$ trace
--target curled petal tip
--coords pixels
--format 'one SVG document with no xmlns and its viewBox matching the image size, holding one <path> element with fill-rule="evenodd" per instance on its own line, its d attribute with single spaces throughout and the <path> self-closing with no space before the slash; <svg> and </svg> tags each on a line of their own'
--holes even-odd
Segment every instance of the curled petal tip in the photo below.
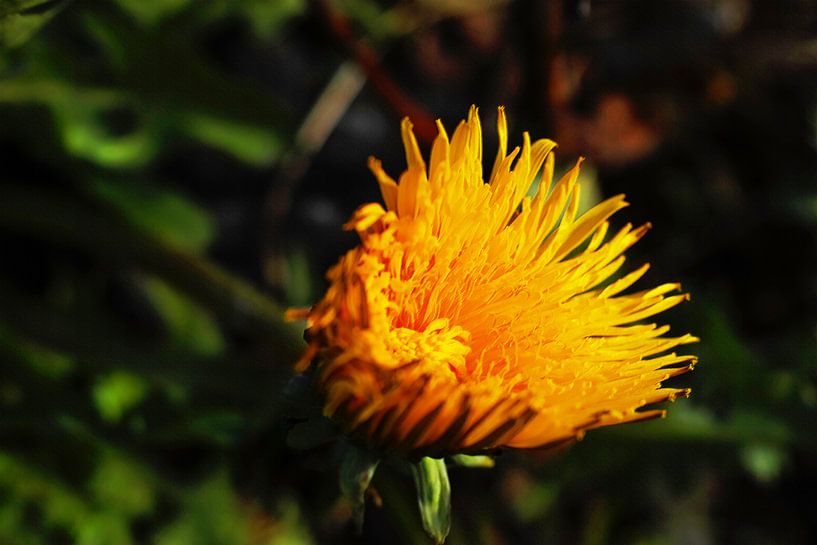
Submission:
<svg viewBox="0 0 817 545">
<path fill-rule="evenodd" d="M 291 308 L 287 309 L 284 313 L 284 320 L 290 322 L 308 319 L 311 309 L 312 308 L 306 307 L 300 307 L 296 308 Z"/>
</svg>

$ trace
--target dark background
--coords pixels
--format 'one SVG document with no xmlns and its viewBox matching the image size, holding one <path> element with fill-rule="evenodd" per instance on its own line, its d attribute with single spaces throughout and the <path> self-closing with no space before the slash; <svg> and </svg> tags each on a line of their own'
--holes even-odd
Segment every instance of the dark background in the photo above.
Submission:
<svg viewBox="0 0 817 545">
<path fill-rule="evenodd" d="M 654 266 L 641 287 L 680 280 L 694 299 L 662 317 L 677 331 L 698 334 L 699 367 L 673 384 L 693 387 L 693 397 L 670 406 L 669 419 L 593 431 L 582 442 L 561 453 L 502 452 L 494 469 L 451 468 L 454 513 L 451 544 L 812 544 L 817 539 L 817 6 L 805 0 L 596 1 L 170 0 L 0 1 L 0 544 L 212 544 L 425 543 L 409 475 L 384 465 L 376 475 L 361 537 L 356 536 L 349 503 L 341 498 L 336 475 L 343 442 L 329 429 L 298 424 L 317 408 L 289 378 L 302 345 L 297 327 L 281 323 L 282 308 L 316 302 L 325 287 L 323 273 L 356 239 L 339 228 L 358 205 L 380 198 L 365 159 L 377 155 L 395 177 L 403 169 L 398 120 L 410 114 L 426 151 L 437 116 L 451 129 L 474 103 L 481 108 L 487 150 L 495 147 L 495 106 L 507 106 L 513 143 L 523 130 L 559 141 L 557 168 L 566 169 L 580 154 L 589 158 L 582 173 L 587 205 L 623 191 L 631 204 L 615 221 L 653 222 L 653 231 L 628 253 L 628 271 L 647 260 Z"/>
</svg>

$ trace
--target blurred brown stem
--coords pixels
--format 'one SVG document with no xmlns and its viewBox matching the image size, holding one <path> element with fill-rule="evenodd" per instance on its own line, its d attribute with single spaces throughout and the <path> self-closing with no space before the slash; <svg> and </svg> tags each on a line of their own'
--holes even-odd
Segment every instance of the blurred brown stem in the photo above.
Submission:
<svg viewBox="0 0 817 545">
<path fill-rule="evenodd" d="M 407 116 L 413 121 L 415 132 L 419 138 L 428 143 L 432 142 L 437 132 L 436 125 L 433 117 L 421 106 L 409 97 L 385 72 L 380 64 L 378 54 L 368 45 L 355 34 L 348 19 L 340 12 L 334 8 L 330 0 L 314 0 L 314 5 L 326 22 L 329 29 L 333 35 L 351 54 L 366 74 L 371 84 L 397 114 L 401 117 Z"/>
</svg>

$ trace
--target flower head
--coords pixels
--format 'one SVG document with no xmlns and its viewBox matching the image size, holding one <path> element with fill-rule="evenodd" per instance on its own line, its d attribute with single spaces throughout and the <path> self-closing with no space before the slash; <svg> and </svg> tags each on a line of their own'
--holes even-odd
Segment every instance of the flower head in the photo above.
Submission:
<svg viewBox="0 0 817 545">
<path fill-rule="evenodd" d="M 427 166 L 407 119 L 401 123 L 408 167 L 396 181 L 384 172 L 379 161 L 370 158 L 370 167 L 379 183 L 386 208 L 375 202 L 360 207 L 345 227 L 358 232 L 362 243 L 344 255 L 327 275 L 331 284 L 322 300 L 310 310 L 290 312 L 290 316 L 307 318 L 309 347 L 300 364 L 302 370 L 317 356 L 317 381 L 325 399 L 324 411 L 347 431 L 372 445 L 413 455 L 437 455 L 488 450 L 500 447 L 530 448 L 546 446 L 580 437 L 586 429 L 660 416 L 664 411 L 637 409 L 686 394 L 689 390 L 662 388 L 661 381 L 692 369 L 695 357 L 666 352 L 679 345 L 696 341 L 693 336 L 665 337 L 669 327 L 642 322 L 688 298 L 672 283 L 635 293 L 622 294 L 648 270 L 646 265 L 612 280 L 624 263 L 623 255 L 650 227 L 626 227 L 608 237 L 608 218 L 626 205 L 623 195 L 612 197 L 579 216 L 579 163 L 553 186 L 554 141 L 524 139 L 522 147 L 507 153 L 507 127 L 503 108 L 498 113 L 499 149 L 487 184 L 483 180 L 482 133 L 476 109 L 472 107 L 467 120 L 460 123 L 450 140 L 440 122 Z M 541 172 L 541 181 L 533 197 L 527 192 Z"/>
</svg>

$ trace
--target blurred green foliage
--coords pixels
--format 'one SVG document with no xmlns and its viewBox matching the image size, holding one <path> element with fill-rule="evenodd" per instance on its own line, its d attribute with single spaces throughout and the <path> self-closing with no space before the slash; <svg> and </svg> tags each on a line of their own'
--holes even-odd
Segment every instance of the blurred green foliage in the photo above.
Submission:
<svg viewBox="0 0 817 545">
<path fill-rule="evenodd" d="M 22 45 L 67 2 L 63 0 L 4 0 L 0 4 L 0 47 L 8 49 Z"/>
<path fill-rule="evenodd" d="M 205 10 L 186 1 L 49 2 L 0 1 L 0 116 L 24 120 L 17 130 L 3 122 L 3 143 L 22 142 L 32 152 L 17 164 L 5 160 L 3 200 L 3 246 L 23 235 L 33 255 L 61 245 L 92 261 L 59 258 L 45 285 L 20 292 L 13 276 L 3 276 L 0 333 L 2 417 L 0 421 L 0 537 L 1 543 L 156 544 L 209 543 L 311 543 L 299 506 L 289 494 L 275 495 L 268 508 L 252 507 L 231 487 L 222 453 L 235 450 L 250 429 L 269 426 L 275 388 L 299 350 L 298 332 L 281 323 L 281 309 L 269 298 L 204 258 L 218 233 L 212 214 L 179 189 L 160 182 L 146 183 L 158 160 L 186 140 L 219 151 L 252 168 L 271 165 L 280 154 L 287 128 L 284 113 L 265 93 L 225 75 L 191 46 L 191 39 L 215 20 L 249 21 L 260 42 L 273 39 L 290 18 L 303 12 L 302 2 L 209 2 Z M 23 168 L 27 161 L 41 161 L 65 175 L 45 183 Z M 129 315 L 110 301 L 112 289 L 126 294 L 136 308 Z M 177 476 L 188 468 L 190 452 L 205 466 L 189 481 Z M 64 19 L 36 37 L 34 32 L 64 7 Z M 235 341 L 248 333 L 253 343 Z"/>
<path fill-rule="evenodd" d="M 264 203 L 259 195 L 286 185 L 299 153 L 294 137 L 302 112 L 290 104 L 307 99 L 280 82 L 287 72 L 325 82 L 346 57 L 308 32 L 320 27 L 304 0 L 98 0 L 94 1 L 0 0 L 0 147 L 3 169 L 0 201 L 0 542 L 19 544 L 293 545 L 326 542 L 416 543 L 425 540 L 409 473 L 398 467 L 380 468 L 372 483 L 383 499 L 382 509 L 368 508 L 362 538 L 355 535 L 352 522 L 362 497 L 342 500 L 336 475 L 344 457 L 332 424 L 319 418 L 318 402 L 291 394 L 290 370 L 302 347 L 298 327 L 282 323 L 283 306 L 311 304 L 320 285 L 320 267 L 311 246 L 296 236 L 272 259 L 253 245 L 249 267 L 230 250 L 245 242 L 240 234 L 228 237 L 232 216 L 226 199 L 260 178 L 264 190 L 248 197 L 259 217 L 282 202 Z M 809 322 L 761 337 L 743 328 L 729 290 L 715 282 L 698 286 L 694 303 L 669 320 L 701 336 L 701 365 L 691 378 L 696 394 L 672 406 L 669 419 L 594 432 L 564 455 L 507 452 L 497 458 L 468 457 L 452 461 L 453 521 L 448 543 L 704 544 L 711 543 L 811 543 L 817 472 L 817 325 Z M 376 44 L 423 29 L 420 22 L 456 18 L 459 3 L 397 3 L 354 0 L 335 4 Z M 779 215 L 796 225 L 817 226 L 817 200 L 808 180 L 781 197 Z M 695 191 L 677 184 L 679 216 L 699 214 Z M 218 187 L 201 188 L 195 176 L 211 169 L 226 171 Z M 448 513 L 435 513 L 430 499 L 422 516 L 446 533 Z M 285 272 L 281 286 L 259 288 L 278 261 Z M 303 53 L 305 66 L 263 63 Z M 351 143 L 368 150 L 372 141 Z M 260 219 L 252 227 L 267 234 Z"/>
</svg>

